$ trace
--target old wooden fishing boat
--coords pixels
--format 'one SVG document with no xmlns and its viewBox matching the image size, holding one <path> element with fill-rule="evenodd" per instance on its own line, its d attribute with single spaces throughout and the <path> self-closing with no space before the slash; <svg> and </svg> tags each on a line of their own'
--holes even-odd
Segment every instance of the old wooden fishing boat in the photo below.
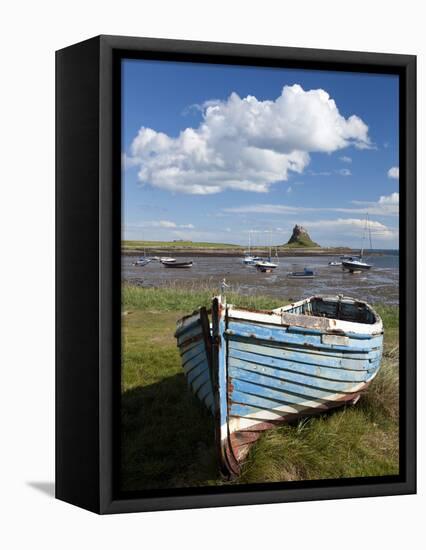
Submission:
<svg viewBox="0 0 426 550">
<path fill-rule="evenodd" d="M 316 296 L 270 311 L 255 311 L 227 305 L 220 297 L 214 298 L 210 313 L 204 307 L 177 322 L 176 336 L 185 374 L 192 390 L 215 416 L 216 444 L 221 472 L 231 478 L 239 475 L 241 466 L 251 446 L 264 431 L 279 424 L 348 404 L 355 404 L 379 370 L 382 355 L 383 327 L 380 317 L 367 303 L 340 296 Z"/>
</svg>

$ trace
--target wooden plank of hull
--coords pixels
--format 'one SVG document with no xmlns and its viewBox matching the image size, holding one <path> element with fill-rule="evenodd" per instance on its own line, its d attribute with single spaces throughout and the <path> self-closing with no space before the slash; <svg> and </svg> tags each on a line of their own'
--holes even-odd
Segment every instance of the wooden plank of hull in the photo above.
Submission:
<svg viewBox="0 0 426 550">
<path fill-rule="evenodd" d="M 355 370 L 335 367 L 329 368 L 317 364 L 315 358 L 311 358 L 311 363 L 302 363 L 279 358 L 272 358 L 268 356 L 240 351 L 229 346 L 228 354 L 230 362 L 237 364 L 240 362 L 244 363 L 244 367 L 250 371 L 268 374 L 271 376 L 285 376 L 286 372 L 299 374 L 339 381 L 365 381 L 369 368 L 373 364 L 369 361 L 363 363 L 362 368 Z"/>
<path fill-rule="evenodd" d="M 340 398 L 326 405 L 318 405 L 317 407 L 307 408 L 295 413 L 289 413 L 265 420 L 257 419 L 251 419 L 249 424 L 246 419 L 231 416 L 229 421 L 231 426 L 230 434 L 228 443 L 232 450 L 232 455 L 235 459 L 237 466 L 231 475 L 238 476 L 240 472 L 241 464 L 247 456 L 251 446 L 257 441 L 264 431 L 274 428 L 280 425 L 295 422 L 303 418 L 320 414 L 345 405 L 355 404 L 368 385 L 367 383 L 361 391 Z M 234 424 L 236 420 L 239 424 Z"/>
<path fill-rule="evenodd" d="M 182 355 L 182 366 L 184 369 L 186 374 L 201 363 L 205 364 L 206 369 L 208 366 L 208 361 L 205 350 L 202 349 L 196 354 L 192 356 Z"/>
<path fill-rule="evenodd" d="M 175 335 L 181 356 L 183 369 L 186 376 L 187 382 L 194 394 L 214 413 L 214 403 L 211 373 L 211 351 L 210 330 L 207 313 L 205 308 L 199 308 L 201 309 L 188 316 L 178 321 Z"/>
<path fill-rule="evenodd" d="M 301 346 L 307 349 L 313 347 L 319 350 L 324 350 L 349 352 L 366 353 L 373 349 L 380 349 L 382 341 L 382 336 L 373 337 L 367 341 L 362 341 L 354 340 L 349 337 L 341 335 L 335 335 L 335 343 L 324 341 L 324 334 L 315 335 L 309 334 L 295 334 L 287 331 L 286 327 L 266 326 L 262 326 L 246 322 L 236 322 L 230 321 L 225 334 L 231 337 L 238 336 L 255 340 L 263 340 L 276 342 Z M 339 344 L 338 336 L 346 339 Z"/>
<path fill-rule="evenodd" d="M 228 368 L 228 376 L 232 382 L 238 381 L 243 386 L 247 383 L 253 392 L 253 385 L 259 386 L 261 392 L 269 390 L 280 392 L 288 390 L 301 395 L 310 395 L 315 394 L 315 397 L 325 398 L 330 392 L 334 393 L 338 392 L 347 393 L 353 391 L 352 388 L 365 382 L 367 378 L 366 374 L 363 380 L 358 382 L 338 381 L 332 380 L 311 375 L 298 374 L 290 371 L 281 372 L 276 369 L 265 367 L 260 371 L 248 369 L 246 363 L 239 360 L 230 360 Z"/>
<path fill-rule="evenodd" d="M 191 338 L 190 341 L 185 341 L 179 345 L 179 351 L 183 362 L 190 358 L 195 356 L 201 352 L 205 350 L 205 345 L 202 336 L 202 331 L 199 332 L 200 338 Z"/>
<path fill-rule="evenodd" d="M 245 338 L 234 337 L 228 341 L 232 342 L 232 349 L 254 353 L 258 353 L 265 356 L 292 361 L 298 364 L 311 364 L 315 359 L 315 364 L 322 367 L 353 370 L 365 370 L 365 360 L 374 361 L 378 359 L 381 354 L 381 349 L 376 349 L 371 351 L 366 355 L 365 353 L 359 354 L 352 351 L 350 355 L 345 352 L 338 352 L 334 350 L 328 351 L 316 349 L 305 350 L 288 345 L 266 341 L 258 343 L 252 340 Z"/>
</svg>

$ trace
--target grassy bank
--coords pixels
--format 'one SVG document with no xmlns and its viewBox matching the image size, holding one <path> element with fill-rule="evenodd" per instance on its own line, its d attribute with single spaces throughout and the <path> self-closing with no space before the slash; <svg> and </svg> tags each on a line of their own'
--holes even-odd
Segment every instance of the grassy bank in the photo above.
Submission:
<svg viewBox="0 0 426 550">
<path fill-rule="evenodd" d="M 211 290 L 149 289 L 125 286 L 123 290 L 123 347 L 122 414 L 123 441 L 122 456 L 122 487 L 128 490 L 196 485 L 223 484 L 217 472 L 212 418 L 187 388 L 173 334 L 176 320 L 201 305 L 209 305 L 212 294 Z M 357 405 L 267 432 L 252 448 L 241 477 L 236 483 L 313 479 L 394 474 L 398 472 L 398 325 L 398 308 L 389 306 L 377 306 L 385 325 L 385 341 L 382 367 L 369 389 Z M 241 305 L 263 309 L 282 305 L 282 301 L 267 297 L 248 297 L 228 294 L 228 301 Z"/>
<path fill-rule="evenodd" d="M 121 247 L 123 254 L 139 254 L 145 252 L 152 255 L 180 254 L 221 255 L 242 255 L 247 247 L 235 244 L 183 241 L 122 241 Z M 352 249 L 345 247 L 322 247 L 312 242 L 304 241 L 306 242 L 277 245 L 273 247 L 273 251 L 277 250 L 281 254 L 285 256 L 288 255 L 309 254 L 318 255 L 336 255 L 350 253 Z M 269 254 L 269 244 L 264 246 L 260 245 L 250 248 L 253 254 Z"/>
<path fill-rule="evenodd" d="M 196 242 L 190 241 L 182 241 L 122 241 L 122 248 L 125 250 L 138 250 L 146 248 L 175 249 L 185 248 L 188 249 L 200 248 L 207 249 L 231 249 L 242 250 L 242 247 L 239 245 L 223 243 Z"/>
</svg>

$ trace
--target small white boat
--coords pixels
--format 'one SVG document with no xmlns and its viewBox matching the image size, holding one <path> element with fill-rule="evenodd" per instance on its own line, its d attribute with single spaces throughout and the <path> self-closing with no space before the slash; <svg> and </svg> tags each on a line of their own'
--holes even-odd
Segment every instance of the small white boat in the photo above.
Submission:
<svg viewBox="0 0 426 550">
<path fill-rule="evenodd" d="M 257 262 L 262 260 L 262 258 L 253 254 L 251 251 L 251 230 L 249 233 L 249 238 L 248 249 L 245 253 L 243 260 L 243 264 L 251 266 L 255 266 Z"/>
<path fill-rule="evenodd" d="M 243 260 L 244 265 L 255 266 L 257 262 L 262 260 L 262 258 L 258 256 L 246 255 Z"/>
<path fill-rule="evenodd" d="M 342 264 L 342 262 L 334 261 L 330 261 L 329 263 L 328 261 L 328 266 L 341 266 Z"/>
<path fill-rule="evenodd" d="M 342 261 L 342 269 L 348 271 L 352 273 L 370 270 L 372 266 L 361 260 L 363 259 L 349 259 L 347 260 Z"/>
<path fill-rule="evenodd" d="M 342 269 L 350 272 L 351 273 L 357 273 L 370 270 L 372 265 L 367 263 L 363 261 L 364 243 L 368 232 L 370 245 L 370 250 L 372 249 L 371 230 L 369 223 L 368 212 L 366 215 L 364 232 L 363 239 L 363 244 L 359 256 L 350 257 L 346 257 L 342 259 Z"/>
<path fill-rule="evenodd" d="M 272 248 L 273 247 L 269 246 L 269 255 L 266 260 L 261 258 L 255 263 L 256 269 L 262 272 L 270 272 L 276 268 L 278 267 L 278 263 L 274 263 L 271 261 L 272 257 Z M 278 255 L 277 248 L 275 252 L 275 258 L 276 256 L 278 262 Z"/>
<path fill-rule="evenodd" d="M 145 257 L 140 257 L 142 258 L 138 258 L 132 265 L 142 267 L 146 265 L 151 261 L 149 258 Z"/>
<path fill-rule="evenodd" d="M 261 261 L 256 262 L 256 269 L 262 272 L 270 272 L 277 267 L 277 264 L 275 264 L 270 261 L 263 260 Z"/>
<path fill-rule="evenodd" d="M 159 260 L 162 264 L 173 263 L 177 262 L 175 258 L 167 257 L 161 257 Z"/>
</svg>

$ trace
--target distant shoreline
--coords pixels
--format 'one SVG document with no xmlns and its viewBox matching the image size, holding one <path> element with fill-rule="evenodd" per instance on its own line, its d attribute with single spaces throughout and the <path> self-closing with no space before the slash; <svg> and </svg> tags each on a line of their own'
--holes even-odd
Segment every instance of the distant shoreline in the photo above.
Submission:
<svg viewBox="0 0 426 550">
<path fill-rule="evenodd" d="M 122 248 L 121 252 L 123 256 L 138 256 L 145 254 L 148 256 L 174 256 L 181 257 L 185 256 L 202 257 L 243 257 L 245 252 L 244 248 L 214 248 L 180 247 L 155 247 L 145 246 L 147 247 Z M 361 251 L 358 249 L 342 248 L 281 248 L 277 247 L 278 257 L 311 256 L 317 256 L 334 257 L 342 255 L 357 255 Z M 268 253 L 268 249 L 264 248 L 251 249 L 252 254 L 263 256 Z M 367 254 L 376 256 L 386 254 L 385 250 L 369 252 Z M 273 257 L 275 254 L 275 247 L 273 247 Z"/>
</svg>

